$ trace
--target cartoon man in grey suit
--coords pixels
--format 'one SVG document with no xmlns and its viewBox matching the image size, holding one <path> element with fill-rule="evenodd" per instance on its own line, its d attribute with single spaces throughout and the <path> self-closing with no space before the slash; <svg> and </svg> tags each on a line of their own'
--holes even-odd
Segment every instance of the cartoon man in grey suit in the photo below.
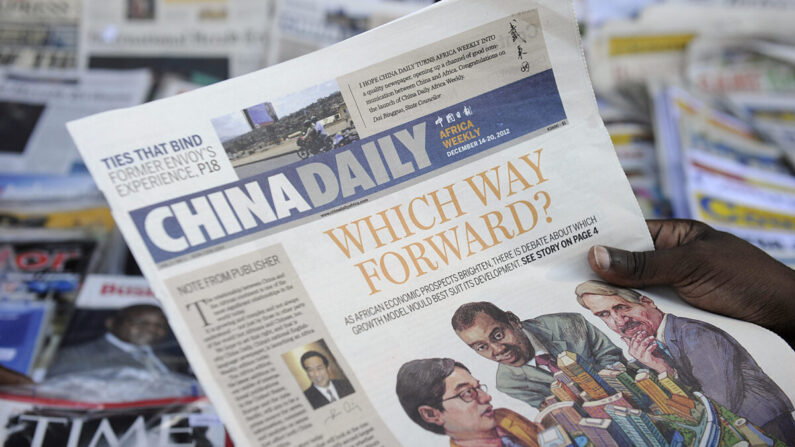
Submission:
<svg viewBox="0 0 795 447">
<path fill-rule="evenodd" d="M 140 304 L 123 308 L 105 320 L 106 333 L 101 337 L 91 341 L 62 349 L 57 355 L 48 371 L 47 377 L 53 377 L 61 375 L 88 372 L 111 368 L 122 368 L 126 367 L 144 370 L 153 375 L 166 374 L 170 372 L 170 368 L 155 354 L 151 346 L 164 339 L 168 335 L 169 325 L 161 309 L 152 305 Z"/>
<path fill-rule="evenodd" d="M 575 291 L 579 303 L 601 319 L 627 343 L 630 356 L 659 373 L 667 372 L 680 382 L 706 395 L 736 414 L 747 419 L 769 434 L 791 445 L 795 445 L 795 422 L 792 417 L 793 405 L 783 392 L 761 369 L 750 355 L 731 335 L 708 323 L 663 313 L 650 298 L 632 290 L 613 286 L 604 282 L 591 280 L 580 284 Z"/>
<path fill-rule="evenodd" d="M 461 340 L 482 356 L 499 363 L 496 380 L 497 389 L 536 408 L 541 408 L 545 398 L 552 395 L 550 385 L 555 381 L 554 373 L 558 371 L 556 361 L 558 354 L 564 351 L 574 352 L 598 370 L 603 369 L 618 362 L 625 363 L 621 350 L 581 315 L 572 313 L 549 314 L 522 321 L 513 312 L 507 312 L 488 302 L 472 302 L 460 306 L 453 316 L 451 322 L 454 330 Z"/>
</svg>

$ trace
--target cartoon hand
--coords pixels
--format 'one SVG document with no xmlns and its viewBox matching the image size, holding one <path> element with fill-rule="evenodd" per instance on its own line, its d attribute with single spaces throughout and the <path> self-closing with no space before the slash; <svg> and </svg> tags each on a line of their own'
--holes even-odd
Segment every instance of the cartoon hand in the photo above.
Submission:
<svg viewBox="0 0 795 447">
<path fill-rule="evenodd" d="M 622 337 L 629 347 L 629 354 L 643 364 L 659 373 L 666 372 L 672 375 L 674 372 L 673 368 L 666 363 L 661 357 L 654 354 L 658 347 L 656 343 L 656 338 L 652 335 L 647 334 L 645 331 L 641 331 L 630 337 Z"/>
</svg>

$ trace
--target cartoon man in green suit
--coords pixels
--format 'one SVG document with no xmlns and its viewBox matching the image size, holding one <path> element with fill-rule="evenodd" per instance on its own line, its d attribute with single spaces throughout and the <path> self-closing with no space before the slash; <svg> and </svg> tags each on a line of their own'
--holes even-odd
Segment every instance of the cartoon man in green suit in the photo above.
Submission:
<svg viewBox="0 0 795 447">
<path fill-rule="evenodd" d="M 522 321 L 513 312 L 507 312 L 488 302 L 472 302 L 460 306 L 451 319 L 453 328 L 460 339 L 482 356 L 499 363 L 496 379 L 497 389 L 536 408 L 541 408 L 545 398 L 551 395 L 550 385 L 555 381 L 554 373 L 558 371 L 556 361 L 558 354 L 564 351 L 575 352 L 597 371 L 619 362 L 626 364 L 622 351 L 580 314 L 570 313 L 549 314 Z"/>
</svg>

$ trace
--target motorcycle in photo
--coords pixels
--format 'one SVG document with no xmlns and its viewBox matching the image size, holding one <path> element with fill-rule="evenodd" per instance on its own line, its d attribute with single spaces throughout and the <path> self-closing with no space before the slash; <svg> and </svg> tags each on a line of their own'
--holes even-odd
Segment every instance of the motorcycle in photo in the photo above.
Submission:
<svg viewBox="0 0 795 447">
<path fill-rule="evenodd" d="M 309 129 L 297 139 L 297 144 L 299 147 L 297 154 L 301 159 L 305 159 L 312 155 L 330 150 L 334 147 L 332 139 L 330 136 L 321 134 L 313 129 Z"/>
</svg>

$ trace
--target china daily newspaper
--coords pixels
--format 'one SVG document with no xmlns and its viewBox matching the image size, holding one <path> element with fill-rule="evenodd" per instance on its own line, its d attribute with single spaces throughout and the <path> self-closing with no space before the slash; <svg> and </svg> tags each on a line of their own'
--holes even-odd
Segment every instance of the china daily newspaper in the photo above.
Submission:
<svg viewBox="0 0 795 447">
<path fill-rule="evenodd" d="M 594 243 L 647 251 L 653 244 L 598 113 L 586 71 L 571 3 L 553 0 L 447 1 L 322 51 L 184 95 L 69 123 L 69 128 L 143 271 L 150 281 L 191 364 L 238 446 L 539 445 L 657 446 L 670 445 L 784 445 L 792 434 L 795 356 L 782 340 L 755 326 L 696 311 L 655 291 L 618 289 L 596 281 L 586 262 L 586 251 Z"/>
</svg>

